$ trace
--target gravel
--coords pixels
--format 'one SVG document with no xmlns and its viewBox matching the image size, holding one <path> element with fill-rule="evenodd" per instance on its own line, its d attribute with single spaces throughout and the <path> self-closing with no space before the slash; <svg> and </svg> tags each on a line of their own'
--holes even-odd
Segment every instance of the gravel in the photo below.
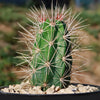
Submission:
<svg viewBox="0 0 100 100">
<path fill-rule="evenodd" d="M 61 90 L 59 86 L 56 87 L 53 85 L 45 91 L 42 91 L 40 86 L 32 86 L 29 81 L 25 81 L 27 82 L 23 82 L 20 84 L 13 85 L 9 85 L 9 87 L 7 88 L 1 89 L 2 92 L 14 93 L 23 94 L 72 94 L 81 93 L 92 92 L 100 90 L 96 87 L 90 86 L 89 85 L 85 86 L 81 84 L 75 85 L 70 85 L 66 88 L 62 89 Z"/>
</svg>

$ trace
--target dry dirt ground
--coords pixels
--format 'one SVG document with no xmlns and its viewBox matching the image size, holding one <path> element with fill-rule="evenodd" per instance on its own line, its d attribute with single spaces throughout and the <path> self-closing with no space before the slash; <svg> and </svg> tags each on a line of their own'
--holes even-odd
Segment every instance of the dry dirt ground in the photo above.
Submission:
<svg viewBox="0 0 100 100">
<path fill-rule="evenodd" d="M 1 24 L 0 25 L 0 31 L 7 32 L 12 32 L 12 28 L 7 25 Z"/>
</svg>

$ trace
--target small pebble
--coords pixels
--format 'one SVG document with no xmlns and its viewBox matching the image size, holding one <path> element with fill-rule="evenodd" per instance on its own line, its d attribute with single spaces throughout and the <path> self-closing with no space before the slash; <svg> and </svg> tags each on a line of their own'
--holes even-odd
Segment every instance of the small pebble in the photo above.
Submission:
<svg viewBox="0 0 100 100">
<path fill-rule="evenodd" d="M 55 86 L 53 84 L 51 87 L 46 90 L 46 94 L 53 94 L 55 90 Z"/>
<path fill-rule="evenodd" d="M 55 88 L 55 92 L 59 91 L 60 89 L 60 87 L 58 86 L 56 87 Z"/>
</svg>

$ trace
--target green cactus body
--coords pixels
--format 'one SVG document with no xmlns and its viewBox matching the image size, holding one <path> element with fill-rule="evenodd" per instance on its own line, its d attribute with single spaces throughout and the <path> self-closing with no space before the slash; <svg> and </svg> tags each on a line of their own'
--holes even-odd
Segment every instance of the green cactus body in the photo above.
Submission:
<svg viewBox="0 0 100 100">
<path fill-rule="evenodd" d="M 34 45 L 33 51 L 34 55 L 33 53 L 34 57 L 33 62 L 34 67 L 36 70 L 36 71 L 33 75 L 32 79 L 33 83 L 33 85 L 43 86 L 51 81 L 53 77 L 54 69 L 52 66 L 51 68 L 50 61 L 52 59 L 51 63 L 55 62 L 54 59 L 55 61 L 55 56 L 54 58 L 52 57 L 55 51 L 55 49 L 53 48 L 57 48 L 56 46 L 58 45 L 54 45 L 54 47 L 50 45 L 49 43 L 52 42 L 56 35 L 55 32 L 56 34 L 55 30 L 56 32 L 55 28 L 49 25 L 50 23 L 49 19 L 48 21 L 47 19 L 45 22 L 40 25 L 40 29 L 44 31 L 42 33 L 38 33 L 36 36 L 36 41 Z M 39 52 L 36 51 L 38 47 L 39 51 Z"/>
<path fill-rule="evenodd" d="M 56 67 L 55 74 L 53 80 L 53 84 L 55 84 L 57 86 L 64 87 L 68 86 L 70 79 L 71 70 L 72 62 L 72 56 L 70 55 L 71 49 L 71 43 L 67 41 L 67 40 L 71 41 L 70 40 L 69 36 L 68 39 L 66 36 L 68 32 L 67 29 L 66 25 L 63 21 L 59 21 L 55 24 L 57 24 L 58 31 L 57 32 L 57 37 L 58 35 L 57 42 L 57 51 L 58 51 L 56 55 L 56 62 L 55 60 L 56 65 L 54 65 L 59 67 Z M 70 59 L 70 61 L 68 60 L 66 59 Z"/>
<path fill-rule="evenodd" d="M 80 68 L 84 66 L 84 64 L 83 60 L 87 62 L 86 58 L 83 57 L 78 54 L 80 51 L 80 42 L 79 44 L 77 40 L 83 38 L 83 36 L 81 37 L 77 31 L 86 26 L 87 25 L 81 26 L 81 23 L 85 22 L 80 19 L 76 22 L 77 17 L 78 19 L 79 14 L 73 14 L 70 9 L 68 10 L 65 9 L 65 5 L 61 10 L 57 4 L 54 8 L 53 6 L 53 2 L 52 1 L 51 10 L 51 14 L 48 12 L 44 4 L 43 5 L 39 10 L 35 7 L 34 7 L 30 9 L 30 13 L 28 14 L 29 18 L 28 17 L 29 21 L 33 24 L 29 25 L 28 29 L 25 28 L 19 24 L 19 25 L 24 31 L 25 32 L 20 32 L 23 37 L 21 41 L 21 38 L 20 41 L 25 43 L 27 47 L 27 49 L 19 53 L 21 56 L 18 57 L 22 59 L 22 62 L 17 65 L 19 65 L 28 64 L 30 68 L 23 68 L 23 70 L 22 71 L 26 73 L 24 76 L 26 81 L 27 80 L 31 80 L 32 85 L 35 86 L 41 86 L 43 90 L 45 90 L 51 86 L 53 85 L 58 86 L 61 88 L 64 88 L 68 86 L 71 80 L 71 76 L 72 78 L 72 82 L 76 82 L 78 79 L 73 75 L 78 75 L 82 76 L 77 72 L 81 72 L 80 69 Z M 83 64 L 77 68 L 77 66 L 75 66 L 76 62 L 79 62 L 79 64 L 81 59 L 83 63 Z M 80 59 L 76 59 L 77 56 Z M 74 65 L 73 67 L 72 65 L 72 61 Z"/>
<path fill-rule="evenodd" d="M 70 79 L 70 75 L 72 63 L 72 58 L 70 54 L 67 58 L 68 53 L 69 55 L 71 51 L 71 43 L 68 41 L 66 40 L 70 40 L 69 36 L 67 39 L 66 34 L 68 33 L 66 25 L 63 21 L 58 21 L 57 19 L 55 23 L 51 23 L 51 20 L 50 22 L 48 18 L 46 21 L 45 21 L 39 26 L 40 28 L 36 35 L 36 42 L 34 43 L 33 50 L 33 59 L 31 65 L 32 63 L 33 68 L 33 72 L 32 79 L 33 85 L 40 86 L 47 88 L 54 84 L 56 86 L 61 86 L 59 87 L 67 86 L 69 83 Z M 68 59 L 70 60 L 67 60 Z"/>
</svg>

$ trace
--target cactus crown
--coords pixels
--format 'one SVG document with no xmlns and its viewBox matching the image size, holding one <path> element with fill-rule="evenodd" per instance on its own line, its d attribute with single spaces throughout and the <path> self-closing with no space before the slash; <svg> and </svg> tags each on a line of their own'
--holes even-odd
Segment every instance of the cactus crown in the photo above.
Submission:
<svg viewBox="0 0 100 100">
<path fill-rule="evenodd" d="M 19 32 L 21 33 L 23 37 L 21 40 L 23 42 L 27 45 L 28 49 L 29 50 L 25 50 L 25 53 L 18 53 L 20 54 L 23 61 L 23 62 L 19 64 L 22 64 L 26 62 L 27 62 L 30 68 L 26 70 L 24 68 L 23 71 L 25 71 L 27 75 L 24 77 L 27 79 L 31 79 L 32 84 L 38 86 L 42 86 L 44 90 L 45 89 L 46 89 L 52 85 L 63 87 L 67 87 L 70 82 L 72 71 L 72 61 L 75 59 L 72 59 L 72 55 L 78 50 L 77 48 L 78 46 L 76 40 L 77 42 L 77 36 L 75 36 L 76 31 L 82 27 L 79 27 L 79 25 L 83 22 L 80 22 L 80 19 L 75 25 L 74 23 L 76 19 L 79 15 L 76 15 L 76 14 L 72 16 L 72 13 L 70 9 L 69 10 L 65 10 L 65 5 L 62 9 L 62 11 L 56 4 L 56 7 L 54 8 L 52 3 L 51 8 L 51 16 L 48 12 L 43 3 L 43 7 L 40 7 L 41 11 L 40 11 L 35 7 L 30 9 L 30 13 L 28 14 L 29 18 L 28 19 L 32 24 L 33 25 L 29 25 L 29 29 L 25 29 L 22 25 L 19 24 L 19 26 L 25 31 L 23 32 Z"/>
</svg>

